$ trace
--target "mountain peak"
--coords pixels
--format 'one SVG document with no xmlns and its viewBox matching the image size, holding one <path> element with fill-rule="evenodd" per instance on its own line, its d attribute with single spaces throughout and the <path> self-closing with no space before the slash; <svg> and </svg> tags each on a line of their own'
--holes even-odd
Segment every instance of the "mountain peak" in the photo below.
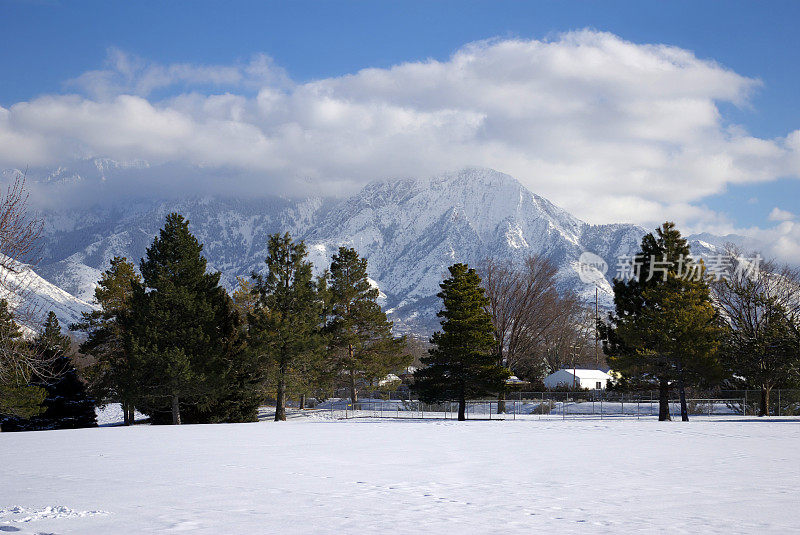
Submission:
<svg viewBox="0 0 800 535">
<path fill-rule="evenodd" d="M 42 263 L 41 274 L 76 295 L 90 296 L 99 273 L 107 267 L 108 258 L 119 255 L 140 259 L 163 222 L 164 213 L 175 210 L 186 214 L 193 231 L 204 244 L 209 265 L 223 272 L 222 281 L 233 290 L 237 276 L 248 276 L 254 270 L 262 270 L 269 233 L 289 231 L 306 242 L 317 271 L 327 269 L 332 255 L 343 245 L 353 247 L 368 261 L 370 278 L 378 285 L 399 329 L 423 333 L 436 326 L 437 291 L 448 266 L 457 261 L 476 266 L 488 258 L 519 263 L 532 254 L 548 258 L 557 266 L 560 287 L 594 300 L 595 286 L 582 283 L 578 273 L 578 259 L 585 250 L 602 256 L 611 267 L 619 256 L 634 254 L 645 231 L 634 225 L 589 225 L 531 191 L 513 176 L 491 169 L 471 167 L 422 179 L 405 178 L 370 183 L 353 195 L 342 199 L 244 199 L 231 196 L 174 200 L 145 201 L 134 210 L 52 210 L 48 215 L 46 257 Z M 598 283 L 610 292 L 608 279 Z"/>
</svg>

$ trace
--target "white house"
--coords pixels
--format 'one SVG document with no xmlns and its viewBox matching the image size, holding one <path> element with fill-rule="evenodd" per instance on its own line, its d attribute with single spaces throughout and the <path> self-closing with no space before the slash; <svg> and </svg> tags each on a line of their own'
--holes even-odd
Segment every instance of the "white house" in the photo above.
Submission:
<svg viewBox="0 0 800 535">
<path fill-rule="evenodd" d="M 544 378 L 543 382 L 547 388 L 555 388 L 560 385 L 570 387 L 574 386 L 577 388 L 587 388 L 591 390 L 598 389 L 605 389 L 607 385 L 607 380 L 614 380 L 610 374 L 598 369 L 565 368 L 557 371 Z"/>
</svg>

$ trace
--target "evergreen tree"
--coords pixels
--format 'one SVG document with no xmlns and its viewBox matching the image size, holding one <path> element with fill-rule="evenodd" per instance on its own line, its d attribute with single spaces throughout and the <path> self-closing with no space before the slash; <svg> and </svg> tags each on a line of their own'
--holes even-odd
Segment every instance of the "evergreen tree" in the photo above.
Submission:
<svg viewBox="0 0 800 535">
<path fill-rule="evenodd" d="M 16 365 L 21 359 L 16 358 L 12 353 L 32 351 L 29 345 L 22 338 L 22 332 L 16 323 L 5 299 L 0 299 L 0 370 L 2 377 L 0 384 L 0 425 L 7 429 L 7 421 L 19 419 L 26 419 L 39 414 L 45 410 L 42 405 L 47 393 L 43 388 L 29 384 L 31 372 Z"/>
<path fill-rule="evenodd" d="M 248 315 L 254 312 L 258 299 L 258 295 L 255 289 L 254 282 L 250 279 L 242 277 L 237 277 L 237 287 L 232 296 L 234 307 L 246 324 L 246 320 Z"/>
<path fill-rule="evenodd" d="M 354 248 L 339 247 L 338 254 L 333 255 L 330 272 L 330 300 L 331 312 L 327 330 L 331 336 L 331 353 L 334 363 L 334 368 L 347 372 L 351 401 L 354 405 L 357 401 L 357 385 L 359 381 L 366 383 L 382 378 L 391 372 L 407 367 L 412 359 L 405 351 L 405 339 L 392 337 L 392 325 L 377 302 L 379 291 L 370 284 L 367 273 L 367 260 L 359 257 Z"/>
<path fill-rule="evenodd" d="M 48 315 L 42 331 L 32 344 L 49 366 L 32 380 L 32 385 L 44 388 L 47 393 L 43 404 L 45 408 L 44 412 L 24 422 L 20 422 L 20 427 L 25 430 L 72 429 L 97 426 L 94 400 L 87 392 L 72 361 L 69 337 L 62 335 L 60 325 L 52 310 Z"/>
<path fill-rule="evenodd" d="M 423 402 L 435 402 L 455 399 L 459 404 L 458 420 L 465 420 L 466 400 L 500 391 L 509 375 L 508 370 L 498 364 L 494 350 L 496 342 L 490 315 L 487 311 L 489 304 L 479 276 L 474 269 L 470 269 L 466 264 L 457 263 L 449 268 L 450 277 L 440 284 L 441 291 L 437 296 L 443 300 L 443 308 L 437 315 L 442 319 L 441 330 L 434 333 L 430 340 L 432 346 L 429 356 L 421 359 L 424 367 L 415 372 L 414 388 Z"/>
<path fill-rule="evenodd" d="M 722 375 L 717 353 L 721 331 L 719 320 L 710 298 L 710 291 L 704 275 L 702 263 L 694 264 L 691 260 L 688 244 L 672 222 L 666 222 L 653 234 L 647 234 L 642 241 L 641 252 L 636 259 L 640 269 L 638 277 L 614 281 L 615 313 L 609 315 L 609 323 L 598 325 L 611 367 L 623 374 L 626 380 L 637 382 L 657 382 L 659 390 L 659 420 L 669 420 L 669 390 L 671 382 L 677 384 L 680 396 L 682 420 L 689 420 L 685 393 L 687 383 L 710 381 Z"/>
<path fill-rule="evenodd" d="M 139 391 L 136 397 L 143 411 L 151 415 L 156 423 L 162 423 L 168 413 L 173 423 L 255 420 L 257 405 L 255 397 L 256 378 L 248 379 L 252 365 L 242 347 L 238 317 L 229 294 L 219 285 L 220 272 L 206 273 L 207 261 L 201 254 L 203 247 L 189 231 L 188 221 L 175 212 L 167 216 L 165 225 L 148 250 L 140 266 L 144 284 L 135 284 L 130 307 L 120 317 L 127 346 L 134 360 Z"/>
<path fill-rule="evenodd" d="M 265 261 L 267 269 L 266 276 L 256 273 L 252 273 L 258 298 L 255 310 L 249 317 L 249 344 L 275 366 L 276 398 L 275 422 L 287 419 L 285 413 L 287 386 L 293 375 L 309 361 L 318 358 L 324 342 L 320 330 L 324 317 L 324 305 L 319 290 L 321 283 L 313 279 L 311 263 L 307 261 L 307 250 L 303 241 L 293 242 L 290 234 L 271 234 L 268 245 L 268 255 Z"/>
<path fill-rule="evenodd" d="M 141 283 L 141 279 L 133 264 L 124 257 L 116 257 L 111 260 L 109 269 L 102 274 L 94 293 L 96 301 L 101 310 L 83 313 L 82 321 L 69 327 L 73 330 L 87 333 L 87 339 L 81 344 L 80 351 L 95 358 L 96 362 L 89 368 L 88 373 L 93 393 L 100 399 L 110 398 L 118 400 L 122 406 L 125 425 L 133 425 L 135 398 L 138 389 L 135 374 L 136 369 L 130 353 L 123 342 L 122 326 L 118 319 L 130 306 L 133 293 L 133 286 Z"/>
</svg>

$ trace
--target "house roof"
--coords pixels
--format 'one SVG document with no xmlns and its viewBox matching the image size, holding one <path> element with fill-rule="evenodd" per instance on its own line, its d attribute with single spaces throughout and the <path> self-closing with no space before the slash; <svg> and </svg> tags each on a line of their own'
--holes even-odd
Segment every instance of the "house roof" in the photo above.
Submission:
<svg viewBox="0 0 800 535">
<path fill-rule="evenodd" d="M 565 368 L 553 373 L 565 372 L 569 374 L 569 375 L 573 375 L 573 370 L 575 376 L 580 379 L 585 379 L 589 380 L 594 379 L 608 379 L 612 377 L 609 374 L 601 370 L 597 369 L 585 369 L 579 368 L 575 369 L 571 368 Z"/>
</svg>

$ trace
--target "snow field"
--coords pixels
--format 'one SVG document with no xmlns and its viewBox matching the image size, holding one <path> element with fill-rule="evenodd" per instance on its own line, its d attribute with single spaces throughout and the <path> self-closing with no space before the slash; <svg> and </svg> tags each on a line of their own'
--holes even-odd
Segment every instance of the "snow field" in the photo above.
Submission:
<svg viewBox="0 0 800 535">
<path fill-rule="evenodd" d="M 277 533 L 511 533 L 548 531 L 555 533 L 788 533 L 800 526 L 798 499 L 800 468 L 796 454 L 800 436 L 800 420 L 735 418 L 682 423 L 632 419 L 543 421 L 327 420 L 314 416 L 280 423 L 116 427 L 93 429 L 0 434 L 0 530 L 20 533 L 103 534 L 192 532 L 200 534 Z"/>
</svg>

